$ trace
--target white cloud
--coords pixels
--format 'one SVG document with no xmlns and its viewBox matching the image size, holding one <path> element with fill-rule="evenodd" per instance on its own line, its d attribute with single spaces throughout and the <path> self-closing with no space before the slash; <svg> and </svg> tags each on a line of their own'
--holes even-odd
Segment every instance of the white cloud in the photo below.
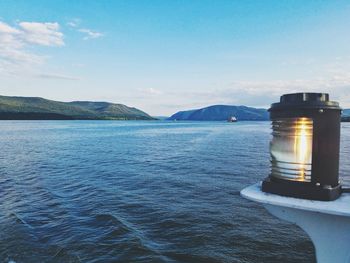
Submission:
<svg viewBox="0 0 350 263">
<path fill-rule="evenodd" d="M 34 65 L 41 64 L 45 61 L 45 56 L 33 53 L 28 49 L 34 46 L 64 46 L 63 35 L 59 30 L 59 24 L 57 23 L 20 22 L 16 28 L 0 21 L 0 72 L 10 73 L 19 72 L 23 69 L 32 67 Z"/>
<path fill-rule="evenodd" d="M 343 91 L 346 86 L 350 93 L 350 73 L 339 73 L 330 76 L 311 79 L 280 80 L 268 81 L 260 81 L 262 82 L 254 81 L 239 81 L 231 83 L 229 90 L 236 91 L 241 91 L 243 90 L 247 93 L 251 95 L 264 95 L 262 94 L 273 96 L 279 95 L 284 93 L 299 92 L 336 92 Z"/>
<path fill-rule="evenodd" d="M 82 20 L 78 18 L 75 18 L 66 23 L 69 27 L 85 35 L 83 38 L 84 40 L 95 39 L 99 38 L 104 36 L 104 34 L 100 32 L 96 31 L 86 28 L 81 28 L 80 26 L 82 22 Z"/>
<path fill-rule="evenodd" d="M 79 29 L 78 31 L 85 34 L 84 40 L 93 39 L 99 38 L 104 36 L 104 34 L 100 32 L 89 30 L 91 29 Z"/>
<path fill-rule="evenodd" d="M 144 108 L 150 105 L 153 108 L 158 107 L 159 111 L 169 115 L 179 111 L 200 108 L 208 106 L 221 104 L 226 105 L 243 105 L 255 107 L 268 108 L 270 104 L 279 101 L 280 96 L 287 93 L 302 92 L 319 92 L 330 93 L 330 100 L 338 101 L 343 108 L 350 108 L 350 73 L 343 73 L 339 72 L 333 75 L 330 74 L 321 78 L 300 79 L 288 80 L 252 81 L 237 81 L 229 83 L 220 87 L 204 88 L 201 90 L 175 90 L 162 93 L 156 101 L 153 96 L 144 96 L 146 90 L 143 90 L 142 96 L 135 97 L 135 93 L 130 95 L 137 100 L 139 104 L 145 104 Z"/>
<path fill-rule="evenodd" d="M 71 27 L 75 27 L 78 25 L 76 23 L 72 22 L 68 22 L 67 25 Z"/>
<path fill-rule="evenodd" d="M 70 27 L 75 28 L 79 26 L 81 22 L 82 21 L 78 18 L 75 18 L 71 20 L 72 21 L 67 22 L 67 25 Z"/>
<path fill-rule="evenodd" d="M 162 91 L 159 90 L 154 88 L 147 88 L 145 89 L 139 89 L 139 92 L 143 93 L 145 95 L 150 95 L 154 96 L 155 95 L 159 95 L 163 94 Z"/>
<path fill-rule="evenodd" d="M 22 22 L 18 24 L 22 30 L 22 36 L 24 40 L 28 43 L 36 44 L 46 46 L 64 46 L 63 35 L 59 30 L 59 23 L 49 23 L 27 22 Z"/>
<path fill-rule="evenodd" d="M 61 74 L 37 74 L 36 77 L 40 78 L 49 79 L 53 79 L 70 80 L 80 80 L 79 78 L 72 76 L 65 75 Z"/>
<path fill-rule="evenodd" d="M 21 33 L 20 32 L 20 31 L 8 25 L 7 24 L 0 21 L 0 33 L 15 34 Z"/>
<path fill-rule="evenodd" d="M 344 74 L 338 74 L 321 78 L 307 79 L 283 80 L 259 81 L 237 81 L 230 83 L 228 87 L 187 94 L 187 99 L 195 101 L 201 101 L 203 105 L 218 104 L 245 105 L 259 107 L 268 107 L 272 103 L 278 101 L 280 96 L 287 93 L 306 92 L 317 92 L 329 93 L 332 100 L 337 100 L 345 107 L 350 107 L 349 96 L 350 98 L 350 73 Z"/>
</svg>

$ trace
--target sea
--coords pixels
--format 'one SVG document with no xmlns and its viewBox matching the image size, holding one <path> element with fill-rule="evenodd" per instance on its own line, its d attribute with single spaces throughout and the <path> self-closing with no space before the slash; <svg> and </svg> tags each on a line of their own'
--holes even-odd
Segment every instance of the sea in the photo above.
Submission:
<svg viewBox="0 0 350 263">
<path fill-rule="evenodd" d="M 243 199 L 240 195 L 240 190 L 265 178 L 269 173 L 270 122 L 184 122 L 150 121 L 0 121 L 0 262 L 28 263 L 33 262 L 222 262 L 258 263 L 291 262 L 315 262 L 314 247 L 307 235 L 298 227 L 273 217 L 259 204 Z M 340 176 L 344 184 L 350 185 L 350 123 L 342 123 Z"/>
</svg>

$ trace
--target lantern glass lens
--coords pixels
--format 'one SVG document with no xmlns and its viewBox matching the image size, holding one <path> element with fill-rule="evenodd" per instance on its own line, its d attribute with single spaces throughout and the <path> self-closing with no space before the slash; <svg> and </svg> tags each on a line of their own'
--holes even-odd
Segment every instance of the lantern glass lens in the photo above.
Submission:
<svg viewBox="0 0 350 263">
<path fill-rule="evenodd" d="M 306 118 L 285 118 L 272 120 L 272 139 L 270 144 L 271 162 L 271 176 L 282 179 L 289 180 L 311 182 L 312 152 L 313 128 L 313 122 L 311 118 Z"/>
</svg>

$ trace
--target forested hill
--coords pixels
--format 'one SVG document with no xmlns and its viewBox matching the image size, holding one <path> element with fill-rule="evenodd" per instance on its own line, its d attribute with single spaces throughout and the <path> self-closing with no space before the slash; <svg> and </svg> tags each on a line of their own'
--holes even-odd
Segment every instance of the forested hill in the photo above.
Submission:
<svg viewBox="0 0 350 263">
<path fill-rule="evenodd" d="M 106 102 L 79 101 L 69 102 L 62 102 L 50 100 L 38 97 L 18 97 L 0 96 L 0 119 L 24 119 L 22 120 L 30 119 L 88 119 L 100 119 L 107 120 L 105 119 L 118 120 L 150 120 L 155 119 L 146 113 L 138 109 L 121 104 L 117 104 Z"/>
</svg>

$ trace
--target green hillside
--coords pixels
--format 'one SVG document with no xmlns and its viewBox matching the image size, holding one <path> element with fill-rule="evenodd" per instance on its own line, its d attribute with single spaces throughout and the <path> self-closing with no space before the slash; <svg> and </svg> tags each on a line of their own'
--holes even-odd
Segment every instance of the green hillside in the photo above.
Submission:
<svg viewBox="0 0 350 263">
<path fill-rule="evenodd" d="M 105 102 L 91 102 L 87 101 L 63 102 L 49 100 L 37 97 L 16 97 L 0 96 L 0 119 L 105 119 L 128 120 L 152 120 L 153 118 L 146 113 L 138 109 L 129 107 L 122 104 L 116 104 Z"/>
</svg>

